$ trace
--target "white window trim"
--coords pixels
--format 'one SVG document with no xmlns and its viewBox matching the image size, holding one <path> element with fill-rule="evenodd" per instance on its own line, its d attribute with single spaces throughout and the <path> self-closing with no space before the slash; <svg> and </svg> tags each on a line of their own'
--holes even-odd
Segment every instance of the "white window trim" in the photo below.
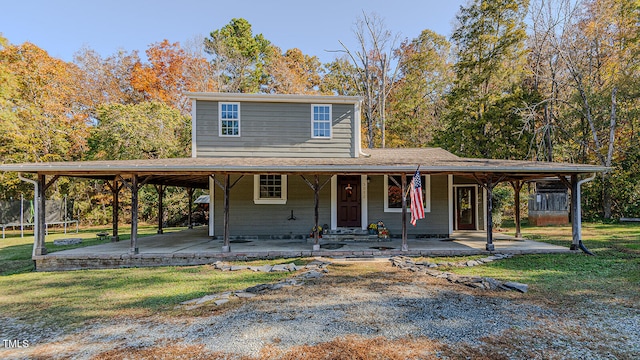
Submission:
<svg viewBox="0 0 640 360">
<path fill-rule="evenodd" d="M 424 199 L 425 203 L 425 213 L 431 213 L 431 179 L 429 174 L 420 174 L 423 179 L 422 186 L 425 191 L 425 195 Z M 401 213 L 403 209 L 399 208 L 390 208 L 389 205 L 388 191 L 389 183 L 389 175 L 384 175 L 384 212 L 395 213 Z M 410 210 L 410 201 L 407 201 L 407 206 L 406 210 L 409 214 Z M 398 174 L 393 176 L 402 176 Z M 411 184 L 407 183 L 407 187 Z"/>
<path fill-rule="evenodd" d="M 310 115 L 311 123 L 311 138 L 314 139 L 325 139 L 329 140 L 332 139 L 333 133 L 333 126 L 332 105 L 330 104 L 311 104 L 311 117 Z M 317 107 L 315 106 L 328 107 L 329 107 L 329 136 L 314 136 L 314 107 Z"/>
<path fill-rule="evenodd" d="M 254 175 L 254 204 L 287 204 L 287 175 L 281 175 L 281 198 L 260 198 L 260 175 Z"/>
<path fill-rule="evenodd" d="M 238 102 L 219 102 L 218 105 L 218 133 L 220 137 L 240 137 L 241 135 L 241 104 Z M 223 135 L 222 132 L 222 105 L 224 104 L 237 105 L 238 107 L 238 135 Z M 229 119 L 224 119 L 227 120 Z"/>
</svg>

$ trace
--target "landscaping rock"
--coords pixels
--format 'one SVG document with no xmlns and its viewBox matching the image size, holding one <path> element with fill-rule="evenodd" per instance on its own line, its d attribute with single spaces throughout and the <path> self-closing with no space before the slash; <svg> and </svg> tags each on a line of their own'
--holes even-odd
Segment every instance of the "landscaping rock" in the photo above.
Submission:
<svg viewBox="0 0 640 360">
<path fill-rule="evenodd" d="M 273 272 L 282 272 L 289 271 L 288 267 L 287 267 L 288 265 L 281 264 L 277 264 L 273 266 L 271 270 Z"/>
<path fill-rule="evenodd" d="M 74 245 L 82 243 L 82 239 L 80 238 L 66 238 L 68 239 L 64 239 L 54 240 L 54 244 L 55 246 Z"/>
<path fill-rule="evenodd" d="M 522 293 L 526 293 L 528 290 L 528 285 L 520 283 L 514 282 L 507 282 L 503 283 L 503 285 L 508 288 L 511 289 L 518 291 Z"/>
<path fill-rule="evenodd" d="M 256 296 L 256 294 L 244 291 L 240 291 L 235 293 L 235 296 L 239 298 L 252 298 Z"/>
<path fill-rule="evenodd" d="M 450 262 L 434 264 L 426 262 L 422 262 L 416 263 L 412 260 L 403 256 L 396 256 L 391 258 L 392 265 L 419 274 L 424 274 L 438 278 L 443 278 L 450 282 L 460 284 L 479 289 L 490 290 L 498 290 L 498 289 L 510 291 L 514 290 L 524 293 L 528 291 L 528 285 L 512 282 L 503 283 L 495 279 L 476 276 L 462 276 L 447 272 L 435 270 L 437 267 L 444 266 L 448 267 L 475 266 L 481 265 L 484 263 L 511 257 L 511 255 L 503 254 L 494 254 L 496 255 L 479 260 L 481 261 L 472 260 L 456 263 L 450 263 Z"/>
<path fill-rule="evenodd" d="M 261 284 L 245 289 L 246 292 L 257 294 L 265 291 L 270 289 L 270 285 L 268 284 Z"/>
<path fill-rule="evenodd" d="M 215 305 L 219 306 L 228 302 L 229 302 L 229 299 L 218 299 L 220 300 L 215 300 L 214 303 Z"/>
</svg>

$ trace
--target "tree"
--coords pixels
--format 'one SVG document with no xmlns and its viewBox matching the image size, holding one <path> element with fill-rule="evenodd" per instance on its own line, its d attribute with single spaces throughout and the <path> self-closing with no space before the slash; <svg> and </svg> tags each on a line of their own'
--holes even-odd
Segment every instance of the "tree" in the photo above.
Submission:
<svg viewBox="0 0 640 360">
<path fill-rule="evenodd" d="M 431 142 L 433 133 L 439 125 L 439 119 L 444 107 L 444 98 L 451 85 L 452 75 L 450 57 L 450 44 L 444 37 L 429 30 L 424 30 L 417 39 L 403 42 L 398 50 L 398 58 L 402 59 L 397 83 L 390 95 L 389 102 L 389 116 L 387 124 L 388 134 L 388 144 L 395 147 L 416 146 L 423 146 Z"/>
<path fill-rule="evenodd" d="M 393 35 L 386 27 L 382 18 L 375 14 L 368 15 L 363 12 L 363 16 L 356 21 L 354 33 L 357 39 L 358 45 L 357 50 L 351 50 L 340 42 L 356 70 L 356 77 L 354 81 L 359 93 L 364 98 L 363 110 L 367 142 L 369 148 L 375 147 L 376 125 L 379 129 L 381 147 L 385 148 L 386 107 L 389 94 L 395 81 L 398 69 L 398 63 L 394 63 L 396 51 L 395 47 L 399 35 Z"/>
<path fill-rule="evenodd" d="M 197 67 L 201 59 L 189 57 L 185 51 L 181 48 L 179 43 L 170 44 L 166 39 L 161 42 L 153 44 L 146 50 L 146 53 L 149 63 L 145 64 L 138 62 L 134 65 L 131 77 L 131 83 L 134 89 L 143 93 L 147 101 L 161 101 L 178 109 L 184 114 L 190 113 L 190 103 L 183 92 L 190 91 L 194 88 L 191 78 L 187 77 L 187 69 L 192 69 Z"/>
<path fill-rule="evenodd" d="M 524 107 L 536 95 L 523 86 L 524 75 L 522 71 L 525 58 L 524 41 L 526 37 L 524 22 L 528 0 L 475 0 L 466 7 L 462 7 L 457 17 L 458 25 L 453 34 L 452 39 L 456 49 L 455 79 L 453 89 L 447 97 L 447 107 L 442 131 L 436 133 L 436 143 L 460 155 L 473 157 L 524 158 L 529 140 L 521 130 L 519 108 Z"/>
<path fill-rule="evenodd" d="M 89 142 L 91 149 L 89 158 L 97 160 L 156 159 L 160 158 L 183 157 L 188 156 L 191 137 L 189 116 L 181 115 L 178 110 L 159 102 L 145 102 L 137 104 L 103 104 L 97 110 L 97 124 L 91 131 Z"/>
<path fill-rule="evenodd" d="M 81 79 L 80 83 L 82 91 L 80 93 L 82 103 L 86 104 L 91 113 L 91 117 L 95 119 L 95 110 L 99 105 L 108 103 L 131 104 L 140 102 L 144 100 L 142 94 L 134 89 L 131 83 L 132 72 L 136 64 L 140 62 L 139 56 L 136 51 L 129 53 L 123 51 L 119 51 L 115 54 L 106 58 L 102 58 L 95 50 L 85 47 L 74 54 L 74 61 L 81 71 L 80 74 Z"/>
<path fill-rule="evenodd" d="M 8 142 L 2 146 L 12 149 L 10 154 L 5 154 L 4 161 L 19 162 L 32 162 L 62 160 L 78 160 L 86 150 L 86 136 L 88 128 L 86 113 L 78 101 L 80 89 L 79 82 L 79 71 L 76 66 L 51 57 L 45 51 L 30 43 L 19 45 L 9 45 L 0 51 L 0 61 L 8 72 L 12 74 L 14 87 L 11 91 L 13 96 L 9 99 L 5 99 L 5 111 L 12 112 L 8 117 L 1 120 L 9 133 Z M 13 118 L 14 122 L 9 123 Z"/>
<path fill-rule="evenodd" d="M 351 96 L 355 96 L 359 94 L 356 82 L 358 74 L 358 70 L 350 61 L 347 56 L 342 56 L 329 63 L 323 65 L 325 74 L 322 79 L 320 86 L 320 92 L 324 94 Z"/>
<path fill-rule="evenodd" d="M 266 67 L 266 71 L 269 75 L 269 79 L 266 85 L 266 92 L 270 93 L 293 94 L 308 94 L 317 93 L 321 78 L 322 65 L 317 57 L 305 55 L 297 48 L 287 50 L 284 54 L 280 54 L 280 48 L 273 47 L 274 53 L 269 64 Z"/>
<path fill-rule="evenodd" d="M 260 34 L 254 36 L 249 22 L 241 18 L 233 18 L 231 22 L 220 29 L 211 32 L 210 37 L 205 39 L 205 51 L 213 57 L 212 62 L 218 79 L 219 91 L 229 92 L 258 93 L 267 80 L 265 67 L 272 52 L 271 43 Z"/>
<path fill-rule="evenodd" d="M 213 65 L 206 59 L 204 36 L 197 36 L 191 40 L 188 40 L 183 47 L 187 57 L 190 61 L 185 64 L 185 76 L 189 81 L 189 91 L 200 92 L 215 92 L 219 87 L 217 83 Z"/>
<path fill-rule="evenodd" d="M 620 125 L 626 114 L 627 121 L 631 121 L 629 108 L 637 109 L 638 65 L 637 57 L 640 48 L 638 40 L 640 13 L 640 5 L 637 1 L 615 0 L 592 0 L 585 4 L 584 13 L 578 17 L 577 22 L 563 34 L 565 40 L 556 49 L 566 66 L 569 74 L 569 80 L 574 90 L 576 108 L 580 109 L 580 116 L 584 122 L 582 144 L 601 165 L 611 167 L 613 163 Z M 602 175 L 602 197 L 603 215 L 606 220 L 612 217 L 612 190 L 610 182 L 611 173 L 605 171 Z M 620 101 L 628 102 L 626 107 L 620 108 Z"/>
</svg>

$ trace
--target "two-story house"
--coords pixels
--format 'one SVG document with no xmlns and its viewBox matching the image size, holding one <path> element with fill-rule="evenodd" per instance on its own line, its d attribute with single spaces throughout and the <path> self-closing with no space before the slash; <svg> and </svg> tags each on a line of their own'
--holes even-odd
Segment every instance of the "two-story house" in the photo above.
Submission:
<svg viewBox="0 0 640 360">
<path fill-rule="evenodd" d="M 230 252 L 230 237 L 243 237 L 285 239 L 308 237 L 317 224 L 330 232 L 365 232 L 371 223 L 383 222 L 392 236 L 402 236 L 404 251 L 407 237 L 448 237 L 456 230 L 485 230 L 487 234 L 486 250 L 493 251 L 490 195 L 496 184 L 509 181 L 518 191 L 525 181 L 556 176 L 574 194 L 579 194 L 580 175 L 603 171 L 607 168 L 589 165 L 543 162 L 461 158 L 439 148 L 362 149 L 360 97 L 338 96 L 205 93 L 187 93 L 192 102 L 192 158 L 177 159 L 37 163 L 0 165 L 0 170 L 36 174 L 36 187 L 36 210 L 44 214 L 45 191 L 61 176 L 102 179 L 114 195 L 113 234 L 117 240 L 118 196 L 124 187 L 130 191 L 132 207 L 130 254 L 138 254 L 137 215 L 138 190 L 147 183 L 161 188 L 168 185 L 209 189 L 209 235 L 225 239 L 221 251 Z M 419 166 L 425 218 L 416 222 L 416 226 L 408 225 L 409 202 L 404 200 L 408 184 Z M 42 215 L 37 222 L 34 259 L 46 254 L 44 239 L 46 228 Z M 579 226 L 579 197 L 571 196 L 574 233 L 572 248 L 577 248 L 580 240 Z M 313 250 L 319 249 L 318 236 L 315 232 Z"/>
</svg>

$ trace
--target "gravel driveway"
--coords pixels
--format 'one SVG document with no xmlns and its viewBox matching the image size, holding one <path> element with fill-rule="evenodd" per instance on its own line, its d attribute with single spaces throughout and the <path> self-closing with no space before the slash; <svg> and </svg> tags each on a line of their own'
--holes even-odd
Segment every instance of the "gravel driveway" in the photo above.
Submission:
<svg viewBox="0 0 640 360">
<path fill-rule="evenodd" d="M 292 286 L 265 293 L 250 299 L 236 299 L 220 307 L 210 306 L 192 314 L 170 315 L 157 315 L 140 319 L 117 319 L 91 324 L 72 334 L 55 334 L 26 349 L 0 349 L 1 356 L 30 358 L 40 356 L 55 358 L 118 358 L 145 349 L 183 347 L 185 358 L 197 357 L 193 350 L 203 357 L 253 358 L 266 357 L 265 350 L 282 354 L 297 347 L 307 346 L 311 351 L 337 339 L 354 338 L 356 342 L 378 337 L 390 341 L 426 341 L 437 346 L 418 349 L 414 355 L 421 358 L 452 358 L 486 354 L 490 357 L 523 358 L 578 358 L 582 359 L 631 358 L 640 356 L 640 311 L 616 305 L 590 304 L 571 310 L 555 309 L 541 302 L 529 302 L 524 294 L 496 291 L 477 290 L 424 275 L 420 276 L 392 267 L 387 262 L 364 265 L 374 270 L 349 273 L 349 264 L 335 264 L 329 267 L 330 273 L 300 286 Z"/>
</svg>

